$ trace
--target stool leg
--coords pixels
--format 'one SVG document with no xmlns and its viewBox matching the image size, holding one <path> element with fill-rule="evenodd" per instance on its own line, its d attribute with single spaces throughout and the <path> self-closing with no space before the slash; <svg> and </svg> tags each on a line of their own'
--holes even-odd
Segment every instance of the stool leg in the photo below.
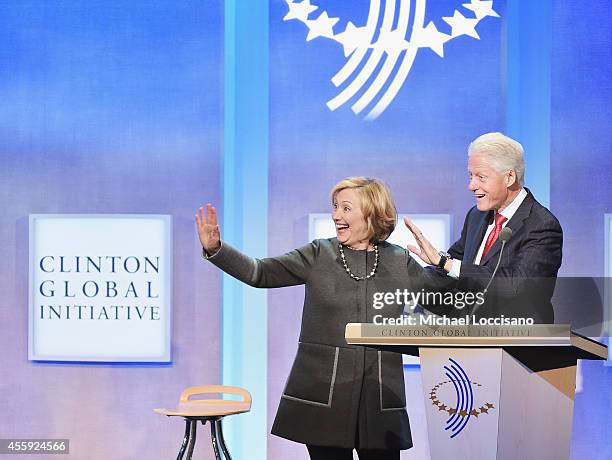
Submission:
<svg viewBox="0 0 612 460">
<path fill-rule="evenodd" d="M 177 457 L 177 460 L 182 460 L 184 455 L 185 451 L 190 439 L 190 435 L 191 425 L 190 420 L 186 419 L 185 418 L 186 424 L 186 426 L 183 440 Z"/>
<path fill-rule="evenodd" d="M 217 433 L 217 419 L 211 419 L 210 421 L 211 435 L 212 444 L 215 455 L 215 459 L 217 460 L 221 460 L 221 458 L 218 446 Z"/>
<path fill-rule="evenodd" d="M 191 460 L 196 440 L 196 435 L 197 421 L 195 420 L 191 420 L 190 423 L 191 424 L 190 437 L 189 445 L 187 451 L 187 460 Z"/>
<path fill-rule="evenodd" d="M 217 426 L 217 430 L 221 449 L 226 459 L 227 460 L 232 460 L 224 440 L 222 428 L 222 421 L 223 420 L 219 419 L 214 422 Z"/>
</svg>

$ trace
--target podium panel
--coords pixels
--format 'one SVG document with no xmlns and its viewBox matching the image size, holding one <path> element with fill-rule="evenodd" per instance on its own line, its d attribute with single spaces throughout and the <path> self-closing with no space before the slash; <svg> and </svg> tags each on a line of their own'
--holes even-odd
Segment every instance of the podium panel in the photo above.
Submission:
<svg viewBox="0 0 612 460">
<path fill-rule="evenodd" d="M 424 396 L 430 453 L 433 460 L 444 459 L 514 460 L 519 459 L 569 459 L 576 376 L 577 359 L 607 360 L 608 352 L 607 347 L 593 340 L 570 331 L 569 325 L 535 325 L 524 327 L 438 327 L 396 326 L 365 324 L 347 324 L 345 335 L 347 342 L 402 353 L 417 355 L 421 357 L 421 374 Z"/>
<path fill-rule="evenodd" d="M 566 394 L 564 385 L 555 385 L 559 379 L 575 381 L 576 365 L 557 370 L 554 379 L 550 379 L 549 371 L 536 372 L 523 365 L 514 357 L 502 349 L 419 348 L 431 458 L 482 459 L 552 458 L 557 459 L 569 458 L 572 422 L 573 392 Z"/>
</svg>

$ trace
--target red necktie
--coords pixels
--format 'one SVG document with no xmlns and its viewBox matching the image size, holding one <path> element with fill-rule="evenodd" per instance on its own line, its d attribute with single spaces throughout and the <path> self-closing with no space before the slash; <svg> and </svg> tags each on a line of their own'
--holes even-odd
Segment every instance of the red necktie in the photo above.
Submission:
<svg viewBox="0 0 612 460">
<path fill-rule="evenodd" d="M 491 248 L 497 240 L 500 233 L 502 229 L 503 223 L 508 219 L 499 213 L 496 213 L 495 218 L 495 227 L 489 235 L 486 242 L 482 255 L 481 260 L 484 259 L 487 254 Z"/>
</svg>

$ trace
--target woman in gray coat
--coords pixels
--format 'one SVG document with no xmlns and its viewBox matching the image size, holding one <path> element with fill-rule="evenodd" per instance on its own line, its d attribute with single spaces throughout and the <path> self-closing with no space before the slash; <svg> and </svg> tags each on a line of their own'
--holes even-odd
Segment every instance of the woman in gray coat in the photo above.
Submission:
<svg viewBox="0 0 612 460">
<path fill-rule="evenodd" d="M 362 346 L 348 345 L 344 338 L 345 325 L 350 322 L 372 322 L 374 316 L 397 317 L 403 313 L 403 305 L 386 305 L 381 310 L 372 307 L 375 293 L 394 292 L 398 289 L 420 290 L 423 273 L 421 268 L 405 249 L 385 241 L 395 228 L 397 217 L 396 209 L 388 188 L 380 180 L 357 177 L 340 181 L 331 192 L 336 238 L 316 240 L 309 244 L 278 257 L 252 259 L 221 241 L 215 208 L 208 204 L 205 212 L 201 207 L 195 220 L 205 258 L 227 273 L 254 287 L 271 288 L 305 284 L 305 296 L 298 350 L 282 396 L 272 430 L 273 434 L 307 445 L 311 459 L 352 459 L 352 450 L 356 449 L 360 459 L 399 459 L 399 451 L 412 446 L 406 403 L 401 355 Z"/>
</svg>

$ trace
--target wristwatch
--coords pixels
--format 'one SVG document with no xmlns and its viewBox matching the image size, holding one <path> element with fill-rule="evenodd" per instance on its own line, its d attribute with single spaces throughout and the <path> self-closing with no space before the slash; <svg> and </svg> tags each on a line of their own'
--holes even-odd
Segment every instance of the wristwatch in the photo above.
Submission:
<svg viewBox="0 0 612 460">
<path fill-rule="evenodd" d="M 452 258 L 450 254 L 447 252 L 439 251 L 438 254 L 440 256 L 440 260 L 437 265 L 437 268 L 442 269 L 443 269 L 447 261 L 448 260 Z"/>
</svg>

